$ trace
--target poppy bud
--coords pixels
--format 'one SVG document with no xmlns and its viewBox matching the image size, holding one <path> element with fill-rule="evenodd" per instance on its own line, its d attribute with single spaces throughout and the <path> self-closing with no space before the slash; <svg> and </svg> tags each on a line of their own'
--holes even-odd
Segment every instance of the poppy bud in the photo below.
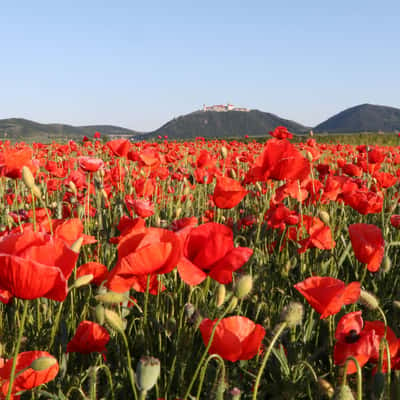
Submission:
<svg viewBox="0 0 400 400">
<path fill-rule="evenodd" d="M 179 219 L 180 214 L 181 216 L 182 208 L 180 207 L 176 209 L 176 213 L 175 215 L 176 219 Z"/>
<path fill-rule="evenodd" d="M 227 159 L 226 158 L 228 154 L 228 149 L 224 146 L 222 146 L 220 152 L 221 150 L 221 155 L 223 159 Z"/>
<path fill-rule="evenodd" d="M 392 265 L 391 260 L 388 256 L 385 255 L 383 258 L 381 267 L 381 271 L 384 273 L 388 273 L 390 270 Z"/>
<path fill-rule="evenodd" d="M 41 197 L 41 193 L 40 189 L 37 185 L 33 185 L 33 187 L 31 189 L 32 195 L 35 196 L 35 197 L 40 199 Z"/>
<path fill-rule="evenodd" d="M 81 237 L 75 241 L 70 247 L 74 252 L 79 253 L 84 239 L 85 238 Z"/>
<path fill-rule="evenodd" d="M 187 319 L 190 319 L 192 317 L 196 310 L 194 305 L 190 303 L 186 303 L 184 307 L 184 312 Z"/>
<path fill-rule="evenodd" d="M 105 308 L 104 313 L 105 321 L 115 330 L 118 332 L 123 333 L 124 331 L 124 323 L 120 316 L 115 312 L 111 310 Z"/>
<path fill-rule="evenodd" d="M 236 387 L 232 389 L 229 393 L 230 393 L 232 397 L 230 398 L 233 400 L 240 400 L 241 394 L 241 392 L 239 388 Z"/>
<path fill-rule="evenodd" d="M 244 275 L 240 277 L 235 286 L 234 292 L 236 297 L 239 299 L 241 299 L 245 297 L 251 292 L 253 284 L 253 280 L 251 276 L 252 275 Z"/>
<path fill-rule="evenodd" d="M 313 160 L 313 156 L 311 152 L 309 151 L 306 152 L 306 157 L 309 162 L 311 162 Z"/>
<path fill-rule="evenodd" d="M 224 303 L 226 294 L 226 288 L 224 284 L 220 284 L 218 287 L 216 297 L 216 306 L 219 307 Z"/>
<path fill-rule="evenodd" d="M 234 296 L 233 296 L 230 302 L 230 303 L 227 308 L 227 313 L 233 312 L 236 307 L 238 303 L 238 298 Z"/>
<path fill-rule="evenodd" d="M 104 188 L 101 190 L 101 194 L 104 200 L 106 201 L 108 200 L 108 196 L 107 193 Z"/>
<path fill-rule="evenodd" d="M 94 277 L 93 274 L 88 274 L 80 277 L 73 283 L 69 289 L 70 290 L 74 288 L 78 288 L 82 286 L 84 286 L 88 284 L 92 281 Z"/>
<path fill-rule="evenodd" d="M 57 363 L 57 360 L 53 357 L 43 356 L 45 357 L 40 357 L 36 359 L 30 364 L 30 368 L 31 368 L 35 371 L 42 371 L 46 370 L 51 367 Z"/>
<path fill-rule="evenodd" d="M 374 310 L 378 308 L 379 306 L 379 302 L 377 298 L 372 294 L 364 290 L 361 290 L 360 293 L 359 302 L 369 309 L 372 310 Z"/>
<path fill-rule="evenodd" d="M 104 303 L 117 304 L 125 302 L 123 301 L 127 301 L 130 299 L 123 293 L 118 293 L 110 291 L 102 294 L 96 295 L 95 298 L 98 301 Z"/>
<path fill-rule="evenodd" d="M 393 300 L 393 306 L 399 310 L 400 310 L 400 301 L 395 300 L 394 302 Z"/>
<path fill-rule="evenodd" d="M 160 362 L 157 358 L 148 356 L 143 356 L 145 357 L 141 357 L 136 369 L 136 382 L 139 389 L 140 390 L 145 392 L 151 389 L 155 385 L 160 374 Z"/>
<path fill-rule="evenodd" d="M 71 191 L 74 195 L 76 198 L 77 194 L 77 188 L 73 181 L 70 181 L 69 184 L 68 184 Z"/>
<path fill-rule="evenodd" d="M 35 185 L 35 181 L 33 175 L 31 171 L 27 166 L 23 166 L 22 169 L 22 177 L 24 184 L 28 187 L 26 188 L 32 189 Z"/>
<path fill-rule="evenodd" d="M 98 304 L 95 309 L 95 315 L 97 322 L 101 325 L 105 324 L 104 323 L 105 317 L 105 309 L 103 305 L 102 304 Z"/>
<path fill-rule="evenodd" d="M 335 392 L 334 400 L 354 400 L 354 398 L 353 394 L 351 390 L 348 385 L 343 385 L 336 389 Z"/>
<path fill-rule="evenodd" d="M 304 308 L 303 305 L 297 302 L 290 302 L 283 310 L 281 314 L 281 321 L 286 322 L 286 323 L 289 328 L 293 328 L 300 324 L 301 324 L 303 317 L 304 312 Z"/>
<path fill-rule="evenodd" d="M 323 396 L 327 396 L 328 398 L 332 398 L 334 394 L 334 389 L 330 383 L 326 380 L 322 378 L 319 378 L 318 381 L 318 386 L 320 391 Z"/>
<path fill-rule="evenodd" d="M 384 390 L 385 384 L 385 380 L 386 378 L 384 373 L 378 371 L 374 376 L 373 380 L 372 389 L 374 394 L 374 398 L 379 399 L 381 398 Z"/>
<path fill-rule="evenodd" d="M 323 224 L 329 225 L 330 220 L 330 216 L 329 215 L 326 211 L 322 210 L 319 213 L 319 218 L 325 223 Z"/>
</svg>

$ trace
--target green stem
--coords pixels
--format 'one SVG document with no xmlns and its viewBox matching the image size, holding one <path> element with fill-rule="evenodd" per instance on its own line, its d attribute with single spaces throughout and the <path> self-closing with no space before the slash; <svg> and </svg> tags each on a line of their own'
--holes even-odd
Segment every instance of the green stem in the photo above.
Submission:
<svg viewBox="0 0 400 400">
<path fill-rule="evenodd" d="M 137 389 L 136 391 L 135 380 L 131 360 L 131 356 L 129 348 L 129 345 L 126 336 L 124 332 L 120 331 L 121 336 L 122 334 L 123 339 L 126 349 L 127 354 L 128 370 L 128 375 L 132 391 L 134 395 L 134 400 L 138 400 Z"/>
<path fill-rule="evenodd" d="M 346 385 L 347 377 L 347 373 L 348 365 L 350 361 L 353 361 L 356 366 L 357 372 L 357 400 L 362 400 L 362 375 L 361 368 L 356 358 L 351 356 L 346 359 L 344 366 L 342 386 Z"/>
<path fill-rule="evenodd" d="M 28 300 L 24 300 L 24 305 L 22 317 L 15 349 L 11 372 L 9 380 L 9 385 L 6 400 L 10 400 L 11 398 L 12 391 L 15 377 L 15 372 L 17 363 L 17 359 L 19 352 L 21 341 L 25 323 L 29 303 Z"/>
<path fill-rule="evenodd" d="M 275 344 L 279 337 L 287 326 L 287 322 L 283 322 L 280 326 L 274 337 L 272 339 L 270 343 L 263 359 L 255 381 L 253 393 L 252 400 L 256 400 L 257 398 L 258 389 L 260 384 L 261 377 L 265 368 L 270 355 Z"/>
<path fill-rule="evenodd" d="M 225 380 L 225 366 L 224 361 L 220 355 L 216 354 L 213 354 L 209 356 L 205 362 L 201 372 L 200 379 L 200 381 L 198 387 L 196 398 L 200 399 L 201 390 L 203 385 L 205 375 L 208 365 L 209 362 L 214 358 L 218 360 L 221 367 L 220 382 L 224 382 Z"/>
</svg>

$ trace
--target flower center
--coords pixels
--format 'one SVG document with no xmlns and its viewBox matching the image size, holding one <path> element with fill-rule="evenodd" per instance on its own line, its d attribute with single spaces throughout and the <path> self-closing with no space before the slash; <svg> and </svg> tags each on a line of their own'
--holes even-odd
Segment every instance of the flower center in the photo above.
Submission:
<svg viewBox="0 0 400 400">
<path fill-rule="evenodd" d="M 350 330 L 348 334 L 347 334 L 345 339 L 346 343 L 356 343 L 360 336 L 356 330 L 355 329 L 351 329 L 353 330 Z"/>
</svg>

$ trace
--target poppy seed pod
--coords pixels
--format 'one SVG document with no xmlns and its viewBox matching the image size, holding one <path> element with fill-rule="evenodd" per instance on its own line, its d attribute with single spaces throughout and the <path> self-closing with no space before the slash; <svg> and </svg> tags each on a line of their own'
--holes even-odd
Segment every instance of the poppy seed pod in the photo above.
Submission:
<svg viewBox="0 0 400 400">
<path fill-rule="evenodd" d="M 30 368 L 31 368 L 35 371 L 42 371 L 46 370 L 51 367 L 57 363 L 57 361 L 54 357 L 44 356 L 36 359 L 31 363 Z"/>
<path fill-rule="evenodd" d="M 238 388 L 236 387 L 234 388 L 229 392 L 232 397 L 230 398 L 233 400 L 240 400 L 241 394 L 241 390 Z"/>
<path fill-rule="evenodd" d="M 253 284 L 253 280 L 251 275 L 244 275 L 239 278 L 239 279 L 235 285 L 235 289 L 234 290 L 235 296 L 239 299 L 241 299 L 245 297 L 251 292 Z"/>
<path fill-rule="evenodd" d="M 139 390 L 143 391 L 147 391 L 151 389 L 155 385 L 160 374 L 160 362 L 157 358 L 149 356 L 142 357 L 137 365 L 136 372 L 136 382 Z"/>
</svg>

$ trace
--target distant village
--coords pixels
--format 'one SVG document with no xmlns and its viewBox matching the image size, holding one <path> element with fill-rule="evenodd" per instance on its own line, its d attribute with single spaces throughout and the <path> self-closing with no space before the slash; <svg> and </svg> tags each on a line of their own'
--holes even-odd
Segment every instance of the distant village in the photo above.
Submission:
<svg viewBox="0 0 400 400">
<path fill-rule="evenodd" d="M 250 109 L 242 107 L 237 107 L 231 104 L 222 105 L 218 105 L 206 106 L 204 103 L 203 107 L 203 111 L 205 112 L 209 111 L 222 112 L 233 111 L 248 112 L 251 110 Z"/>
</svg>

